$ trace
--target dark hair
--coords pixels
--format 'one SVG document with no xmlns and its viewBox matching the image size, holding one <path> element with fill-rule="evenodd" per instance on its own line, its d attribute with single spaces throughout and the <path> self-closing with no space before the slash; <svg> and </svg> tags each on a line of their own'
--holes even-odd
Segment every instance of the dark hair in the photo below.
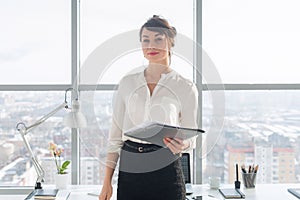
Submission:
<svg viewBox="0 0 300 200">
<path fill-rule="evenodd" d="M 170 25 L 166 19 L 164 19 L 157 15 L 152 15 L 154 16 L 149 19 L 148 19 L 146 23 L 140 28 L 139 37 L 140 35 L 140 41 L 142 41 L 142 32 L 144 28 L 145 28 L 150 31 L 158 32 L 165 35 L 166 36 L 171 47 L 174 47 L 175 43 L 175 37 L 177 33 L 176 29 Z"/>
</svg>

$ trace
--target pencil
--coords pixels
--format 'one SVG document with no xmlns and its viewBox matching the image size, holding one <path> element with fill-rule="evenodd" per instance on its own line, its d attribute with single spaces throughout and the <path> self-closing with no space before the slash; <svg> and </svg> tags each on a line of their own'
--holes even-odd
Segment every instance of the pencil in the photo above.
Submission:
<svg viewBox="0 0 300 200">
<path fill-rule="evenodd" d="M 243 173 L 247 173 L 245 167 L 244 163 L 241 167 L 241 169 Z"/>
<path fill-rule="evenodd" d="M 238 181 L 239 180 L 238 175 L 238 164 L 236 164 L 236 181 Z"/>
<path fill-rule="evenodd" d="M 257 173 L 258 169 L 258 165 L 256 165 L 256 167 L 254 169 L 254 173 Z"/>
</svg>

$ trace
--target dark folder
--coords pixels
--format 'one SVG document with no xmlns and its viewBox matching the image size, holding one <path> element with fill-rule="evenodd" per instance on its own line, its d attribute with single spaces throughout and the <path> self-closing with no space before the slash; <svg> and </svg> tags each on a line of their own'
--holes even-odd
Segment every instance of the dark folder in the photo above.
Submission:
<svg viewBox="0 0 300 200">
<path fill-rule="evenodd" d="M 163 138 L 167 137 L 172 138 L 177 138 L 186 139 L 194 137 L 200 134 L 206 132 L 200 129 L 196 129 L 183 127 L 169 125 L 156 122 L 146 122 L 144 123 L 139 125 L 124 132 L 124 135 L 134 138 L 150 142 L 153 144 L 164 146 L 166 145 L 163 143 Z"/>
<path fill-rule="evenodd" d="M 289 192 L 295 196 L 299 199 L 300 199 L 300 188 L 289 188 L 288 191 Z"/>
<path fill-rule="evenodd" d="M 58 189 L 37 189 L 35 195 L 34 194 L 34 199 L 55 199 L 58 192 Z"/>
<path fill-rule="evenodd" d="M 238 189 L 230 188 L 222 188 L 224 189 L 219 189 L 219 192 L 223 195 L 225 199 L 243 199 L 245 198 L 245 194 Z"/>
</svg>

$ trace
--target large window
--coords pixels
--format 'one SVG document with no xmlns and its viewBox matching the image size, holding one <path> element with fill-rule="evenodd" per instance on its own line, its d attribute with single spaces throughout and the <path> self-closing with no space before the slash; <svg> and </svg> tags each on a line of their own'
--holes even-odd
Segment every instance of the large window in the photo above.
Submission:
<svg viewBox="0 0 300 200">
<path fill-rule="evenodd" d="M 9 1 L 1 1 L 0 14 L 0 26 L 4 28 L 0 33 L 0 61 L 1 67 L 0 84 L 71 84 L 71 70 L 70 66 L 71 60 L 71 41 L 70 37 L 71 33 L 71 19 L 70 1 L 50 0 L 41 1 L 37 0 L 13 0 Z"/>
<path fill-rule="evenodd" d="M 0 63 L 1 67 L 0 80 L 0 119 L 1 123 L 0 128 L 0 148 L 1 152 L 0 161 L 0 185 L 35 185 L 36 173 L 30 159 L 29 154 L 16 127 L 17 122 L 24 122 L 27 126 L 30 125 L 62 103 L 64 100 L 64 90 L 71 85 L 71 1 L 47 0 L 43 1 L 35 0 L 14 0 L 10 1 L 1 1 L 0 12 L 0 25 L 2 28 L 0 34 Z M 71 140 L 70 129 L 63 126 L 62 122 L 63 110 L 46 121 L 45 123 L 28 133 L 27 137 L 34 153 L 46 171 L 45 184 L 53 184 L 55 165 L 48 150 L 49 142 L 54 142 L 62 145 L 65 149 L 63 156 L 64 159 L 71 159 Z M 39 90 L 43 87 L 43 92 Z"/>
<path fill-rule="evenodd" d="M 81 173 L 80 184 L 102 184 L 104 179 L 104 175 L 106 164 L 105 165 L 106 157 L 106 153 L 108 137 L 108 133 L 111 125 L 112 111 L 112 103 L 114 91 L 86 91 L 81 93 L 81 99 L 83 99 L 82 105 L 82 110 L 87 117 L 89 124 L 88 128 L 81 129 L 80 134 L 80 144 L 81 149 L 80 153 L 81 161 L 81 166 L 90 165 L 91 169 L 85 167 L 81 167 Z M 87 178 L 87 173 L 92 173 L 90 181 Z"/>
<path fill-rule="evenodd" d="M 184 2 L 176 0 L 158 1 L 141 1 L 137 0 L 119 1 L 114 0 L 105 2 L 94 0 L 90 0 L 81 2 L 81 39 L 81 56 L 82 68 L 86 67 L 85 62 L 93 57 L 92 53 L 97 54 L 98 58 L 97 63 L 92 63 L 103 70 L 98 72 L 99 76 L 96 83 L 107 84 L 117 84 L 121 77 L 132 70 L 146 65 L 147 61 L 143 57 L 140 45 L 138 31 L 145 21 L 154 15 L 160 15 L 165 18 L 177 29 L 178 33 L 184 35 L 192 40 L 193 36 L 193 1 Z M 193 67 L 174 53 L 172 61 L 172 65 L 178 72 L 182 73 L 192 79 Z M 95 82 L 90 82 L 91 78 L 86 78 L 84 73 L 81 84 L 95 84 Z M 124 36 L 123 40 L 118 40 L 115 36 Z M 108 56 L 112 56 L 110 60 L 105 60 Z M 103 51 L 106 47 L 108 51 Z M 178 12 L 179 7 L 180 11 Z"/>
<path fill-rule="evenodd" d="M 202 182 L 206 183 L 210 175 L 219 175 L 224 183 L 233 183 L 233 167 L 235 163 L 260 164 L 258 183 L 275 183 L 300 182 L 299 161 L 300 157 L 298 144 L 300 139 L 299 118 L 300 104 L 296 101 L 300 98 L 299 67 L 300 30 L 297 20 L 300 16 L 297 9 L 300 5 L 298 0 L 275 1 L 267 0 L 262 1 L 256 0 L 205 0 L 183 1 L 175 0 L 157 1 L 123 0 L 104 1 L 91 0 L 85 1 L 67 0 L 60 1 L 13 0 L 1 2 L 0 13 L 0 25 L 6 30 L 0 32 L 0 61 L 1 69 L 0 80 L 0 153 L 0 185 L 34 185 L 36 174 L 21 138 L 15 127 L 20 120 L 30 124 L 63 102 L 65 88 L 79 86 L 82 109 L 88 120 L 88 127 L 77 130 L 67 128 L 62 125 L 63 110 L 56 114 L 28 135 L 33 150 L 46 170 L 45 184 L 53 184 L 53 162 L 50 158 L 48 147 L 50 141 L 61 144 L 65 149 L 63 157 L 75 161 L 79 158 L 80 163 L 72 162 L 72 183 L 89 184 L 101 184 L 103 180 L 108 133 L 111 121 L 113 95 L 116 90 L 119 81 L 125 74 L 138 67 L 145 67 L 147 63 L 142 54 L 137 33 L 142 24 L 154 14 L 164 16 L 178 31 L 177 47 L 181 47 L 182 41 L 190 42 L 195 40 L 194 35 L 200 36 L 203 49 L 212 62 L 208 64 L 203 62 L 203 82 L 198 84 L 203 86 L 201 113 L 203 128 L 207 133 L 202 139 L 203 145 L 196 150 L 202 150 Z M 193 57 L 186 57 L 175 48 L 171 66 L 185 77 L 193 79 Z M 213 66 L 216 79 L 207 76 Z M 194 12 L 195 5 L 200 6 L 202 2 L 202 12 Z M 216 130 L 215 122 L 222 122 L 223 126 Z M 202 17 L 202 23 L 196 24 L 194 19 Z M 224 113 L 216 111 L 216 101 L 219 109 L 224 108 Z M 131 39 L 123 41 L 117 40 L 122 36 Z M 77 141 L 73 135 L 79 136 L 80 149 Z M 193 33 L 202 28 L 202 33 Z M 96 71 L 88 69 L 93 66 Z M 192 52 L 193 46 L 187 52 Z"/>
<path fill-rule="evenodd" d="M 210 130 L 213 126 L 211 122 L 216 116 L 212 115 L 213 102 L 218 100 L 210 98 L 216 93 L 223 93 L 225 100 L 224 106 L 225 110 L 223 128 L 213 133 L 218 135 L 218 137 L 207 136 L 204 140 L 205 155 L 203 155 L 203 182 L 207 182 L 209 176 L 219 175 L 224 183 L 232 183 L 235 177 L 234 172 L 235 163 L 248 165 L 259 164 L 259 175 L 257 179 L 257 183 L 289 183 L 300 182 L 299 159 L 299 150 L 298 145 L 300 137 L 300 132 L 298 122 L 300 105 L 297 101 L 300 91 L 291 89 L 299 89 L 299 60 L 297 54 L 300 47 L 300 28 L 296 25 L 300 15 L 296 8 L 300 6 L 299 1 L 290 0 L 282 2 L 278 0 L 272 1 L 267 0 L 263 1 L 242 1 L 232 0 L 228 1 L 216 0 L 203 0 L 203 48 L 210 57 L 222 80 L 221 86 L 214 90 L 211 84 L 220 83 L 213 81 L 207 81 L 207 89 L 203 94 L 203 128 Z M 203 65 L 204 72 L 209 66 Z M 226 89 L 221 91 L 222 87 Z"/>
<path fill-rule="evenodd" d="M 213 60 L 224 83 L 282 83 L 299 83 L 299 79 L 298 75 L 300 72 L 298 54 L 300 50 L 300 37 L 299 39 L 300 28 L 297 24 L 300 16 L 299 10 L 300 2 L 296 0 L 289 0 L 285 1 L 277 0 L 246 0 L 242 1 L 234 0 L 203 0 L 203 46 L 206 51 Z"/>
<path fill-rule="evenodd" d="M 235 163 L 244 164 L 248 166 L 254 164 L 258 164 L 260 169 L 257 179 L 257 183 L 289 183 L 300 182 L 299 159 L 299 152 L 300 128 L 298 124 L 300 113 L 300 104 L 298 100 L 300 97 L 300 91 L 283 91 L 279 90 L 273 91 L 250 91 L 241 90 L 237 91 L 225 91 L 225 97 L 226 101 L 225 106 L 225 112 L 223 129 L 218 132 L 212 132 L 219 135 L 216 140 L 210 138 L 217 138 L 212 135 L 207 134 L 204 138 L 205 149 L 203 173 L 204 177 L 203 182 L 208 182 L 208 177 L 217 175 L 221 177 L 224 183 L 233 183 L 235 178 Z M 203 98 L 203 128 L 210 131 L 212 117 L 212 103 L 210 99 L 210 91 L 205 91 Z M 284 159 L 286 162 L 279 162 Z M 213 93 L 221 91 L 213 91 Z"/>
<path fill-rule="evenodd" d="M 33 166 L 30 161 L 30 156 L 24 144 L 20 134 L 15 127 L 18 122 L 23 122 L 28 126 L 36 122 L 40 118 L 59 105 L 64 102 L 64 92 L 56 92 L 52 91 L 42 92 L 0 92 L 0 107 L 1 111 L 0 142 L 1 157 L 0 162 L 0 185 L 35 185 L 36 173 Z M 29 132 L 26 137 L 30 144 L 31 148 L 45 170 L 45 184 L 54 184 L 55 164 L 49 150 L 49 143 L 53 142 L 60 145 L 64 148 L 64 152 L 62 155 L 62 159 L 71 159 L 71 145 L 70 134 L 71 130 L 63 125 L 63 117 L 66 111 L 62 110 L 57 113 L 46 121 L 46 122 Z"/>
</svg>

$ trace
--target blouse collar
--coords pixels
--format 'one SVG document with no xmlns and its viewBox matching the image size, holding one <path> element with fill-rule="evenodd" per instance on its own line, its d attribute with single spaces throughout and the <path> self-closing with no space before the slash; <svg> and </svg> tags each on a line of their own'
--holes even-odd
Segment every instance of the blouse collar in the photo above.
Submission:
<svg viewBox="0 0 300 200">
<path fill-rule="evenodd" d="M 176 73 L 176 71 L 172 69 L 170 72 L 161 74 L 161 76 L 160 81 L 169 79 L 173 77 L 175 77 Z M 144 69 L 141 73 L 140 71 L 139 78 L 139 79 L 143 81 L 143 82 L 147 82 L 146 81 L 144 74 L 144 70 L 145 71 Z"/>
</svg>

